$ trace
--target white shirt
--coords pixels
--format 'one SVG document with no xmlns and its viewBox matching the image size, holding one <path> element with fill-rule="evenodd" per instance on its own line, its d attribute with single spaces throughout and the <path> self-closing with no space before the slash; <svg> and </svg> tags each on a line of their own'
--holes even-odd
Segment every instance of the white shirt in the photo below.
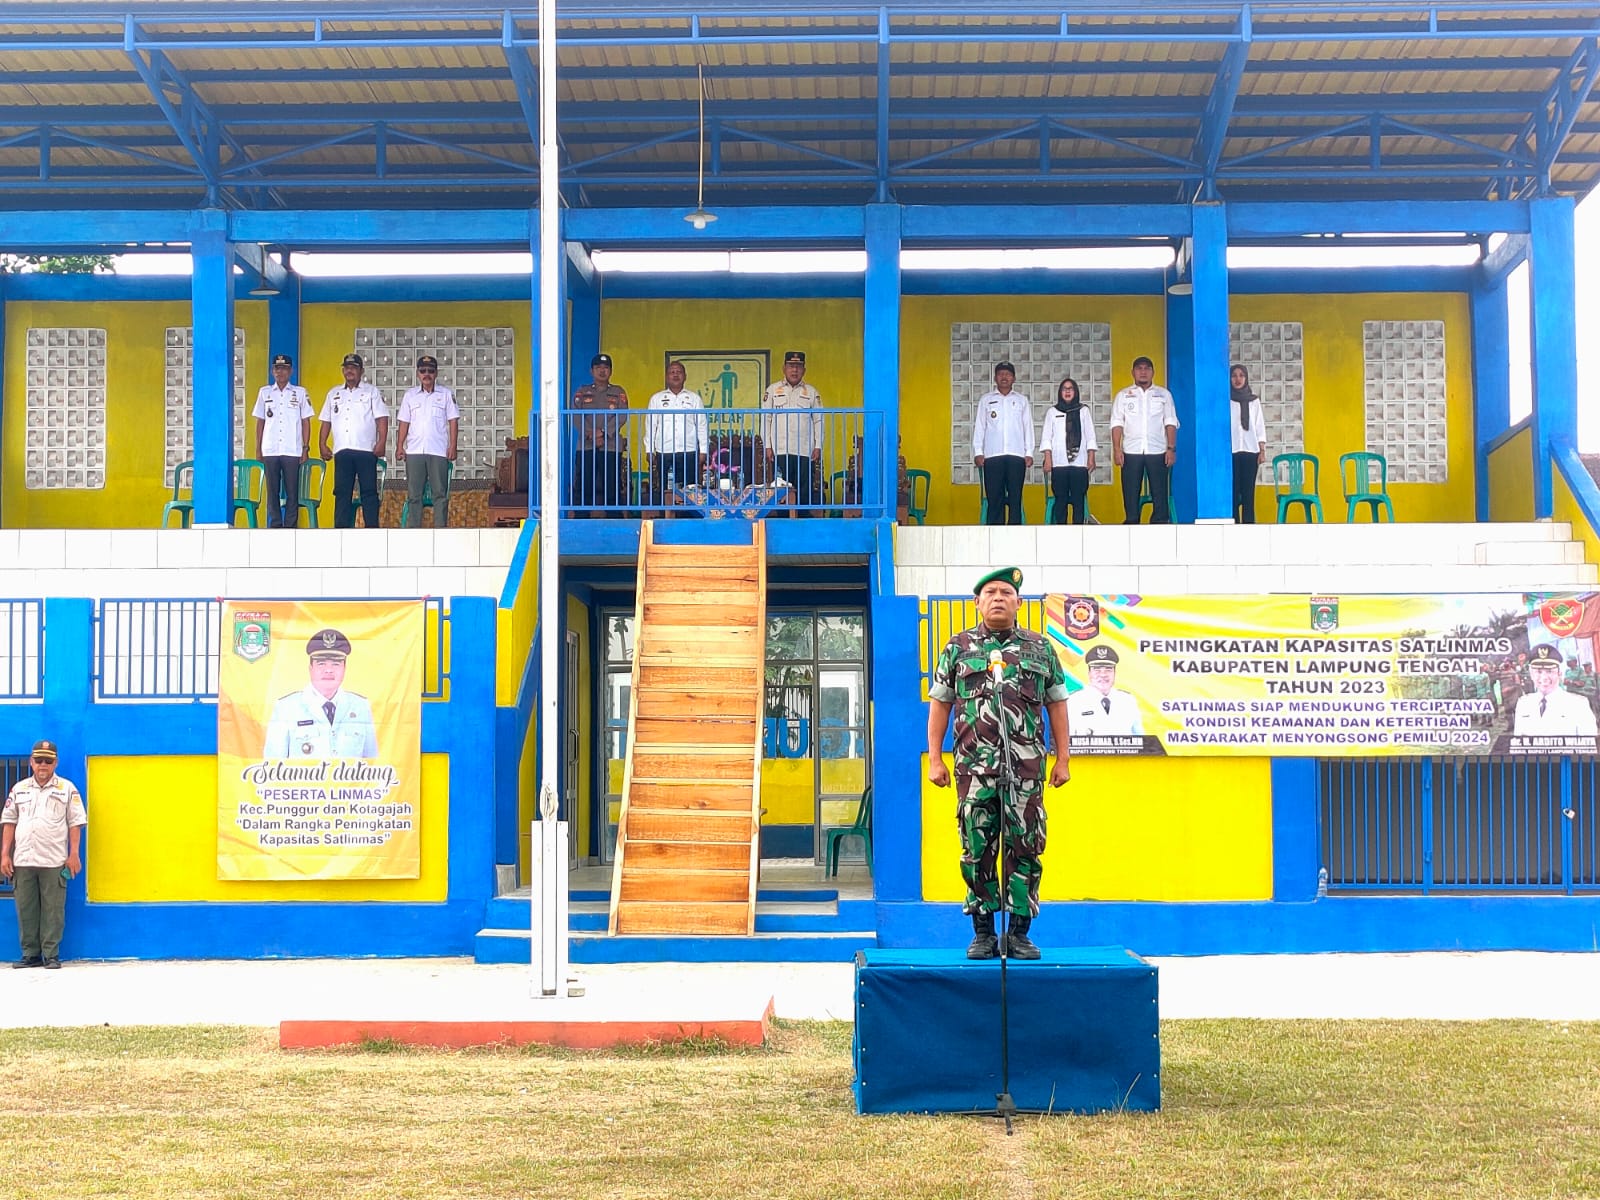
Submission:
<svg viewBox="0 0 1600 1200">
<path fill-rule="evenodd" d="M 1595 737 L 1597 733 L 1597 724 L 1594 712 L 1585 698 L 1558 687 L 1547 696 L 1531 693 L 1518 698 L 1515 709 L 1513 731 L 1516 736 L 1533 735 L 1539 736 L 1562 735 Z M 1545 711 L 1540 713 L 1541 701 L 1545 702 Z"/>
<path fill-rule="evenodd" d="M 1069 705 L 1069 731 L 1074 736 L 1142 735 L 1142 724 L 1138 703 L 1130 693 L 1116 687 L 1104 695 L 1093 688 L 1086 688 L 1074 694 Z"/>
<path fill-rule="evenodd" d="M 1053 467 L 1088 467 L 1088 452 L 1098 450 L 1091 414 L 1087 405 L 1080 406 L 1081 438 L 1077 456 L 1069 458 L 1067 451 L 1068 417 L 1052 404 L 1045 417 L 1041 428 L 1036 457 L 1042 458 L 1046 450 L 1050 453 Z"/>
<path fill-rule="evenodd" d="M 4 804 L 0 823 L 16 825 L 12 862 L 18 867 L 58 868 L 66 865 L 69 849 L 69 828 L 86 825 L 86 813 L 80 796 L 74 785 L 57 774 L 42 786 L 30 775 L 14 786 Z"/>
<path fill-rule="evenodd" d="M 985 394 L 978 403 L 973 439 L 973 458 L 1012 456 L 1022 458 L 1031 457 L 1033 446 L 1033 429 L 1031 403 L 1026 395 L 1014 390 L 1004 395 L 996 390 Z"/>
<path fill-rule="evenodd" d="M 1147 389 L 1132 385 L 1117 394 L 1112 404 L 1110 428 L 1124 430 L 1122 449 L 1125 454 L 1164 454 L 1168 447 L 1165 432 L 1167 426 L 1176 429 L 1179 425 L 1172 396 L 1162 387 L 1154 385 Z"/>
<path fill-rule="evenodd" d="M 251 416 L 264 421 L 258 453 L 262 457 L 300 457 L 304 446 L 302 438 L 303 422 L 311 418 L 312 409 L 307 392 L 301 387 L 292 384 L 282 390 L 274 384 L 263 386 L 260 390 Z"/>
<path fill-rule="evenodd" d="M 353 450 L 374 451 L 382 455 L 386 447 L 377 446 L 376 421 L 389 416 L 389 411 L 381 393 L 375 386 L 364 380 L 354 388 L 340 386 L 329 390 L 319 417 L 321 422 L 330 427 L 334 451 Z"/>
<path fill-rule="evenodd" d="M 1240 406 L 1230 398 L 1229 402 L 1232 449 L 1234 453 L 1259 453 L 1267 443 L 1264 434 L 1264 414 L 1259 398 L 1252 398 L 1249 402 L 1250 429 L 1243 430 L 1240 423 Z"/>
<path fill-rule="evenodd" d="M 808 414 L 800 412 L 790 415 L 762 415 L 761 432 L 764 450 L 775 455 L 809 456 L 821 448 L 823 433 L 823 415 L 819 412 Z M 771 384 L 764 393 L 762 404 L 764 409 L 779 410 L 821 409 L 821 396 L 813 386 L 804 382 L 791 387 L 786 380 Z"/>
<path fill-rule="evenodd" d="M 645 446 L 647 453 L 708 452 L 708 427 L 702 399 L 698 393 L 686 388 L 677 393 L 664 389 L 652 395 L 647 406 L 650 411 L 694 411 L 696 416 L 648 417 L 645 422 Z"/>
<path fill-rule="evenodd" d="M 408 425 L 404 449 L 408 455 L 416 454 L 447 457 L 449 446 L 449 421 L 458 420 L 460 415 L 451 388 L 437 385 L 431 393 L 416 385 L 406 392 L 399 406 L 397 420 Z"/>
<path fill-rule="evenodd" d="M 262 755 L 263 759 L 285 759 L 331 757 L 348 758 L 376 758 L 378 753 L 375 725 L 369 702 L 365 697 L 339 688 L 332 697 L 325 697 L 309 684 L 305 689 L 278 699 L 269 718 Z M 330 718 L 327 704 L 334 706 Z"/>
</svg>

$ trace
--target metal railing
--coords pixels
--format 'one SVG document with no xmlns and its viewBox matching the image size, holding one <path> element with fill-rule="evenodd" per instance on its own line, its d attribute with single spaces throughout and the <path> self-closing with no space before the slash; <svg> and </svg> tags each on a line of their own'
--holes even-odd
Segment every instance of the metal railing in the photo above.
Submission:
<svg viewBox="0 0 1600 1200">
<path fill-rule="evenodd" d="M 1323 759 L 1318 763 L 1321 857 L 1330 890 L 1434 893 L 1452 891 L 1568 892 L 1597 885 L 1596 764 L 1591 760 L 1532 758 L 1501 759 L 1453 757 L 1411 759 Z"/>
<path fill-rule="evenodd" d="M 43 694 L 44 637 L 44 601 L 36 599 L 0 599 L 0 701 L 24 701 L 41 699 Z"/>
<path fill-rule="evenodd" d="M 16 784 L 31 775 L 31 752 L 17 755 L 8 755 L 0 756 L 0 798 L 7 796 Z M 12 881 L 0 876 L 0 894 L 10 895 L 13 891 Z"/>
<path fill-rule="evenodd" d="M 94 619 L 93 683 L 96 701 L 163 701 L 186 702 L 216 700 L 222 647 L 221 600 L 107 599 L 98 603 Z M 446 699 L 449 674 L 448 614 L 443 597 L 428 597 L 423 604 L 425 628 L 422 697 L 426 700 Z"/>
<path fill-rule="evenodd" d="M 894 509 L 894 485 L 883 480 L 883 414 L 862 409 L 751 409 L 705 408 L 661 410 L 563 410 L 565 444 L 562 515 L 705 515 L 729 508 L 779 515 L 792 511 L 822 515 L 879 516 Z M 537 470 L 532 470 L 532 485 L 537 489 Z"/>
</svg>

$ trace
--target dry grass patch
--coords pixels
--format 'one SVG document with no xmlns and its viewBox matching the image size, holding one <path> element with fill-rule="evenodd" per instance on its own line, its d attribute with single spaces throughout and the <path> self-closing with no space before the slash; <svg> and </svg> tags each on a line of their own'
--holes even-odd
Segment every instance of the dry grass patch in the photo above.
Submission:
<svg viewBox="0 0 1600 1200">
<path fill-rule="evenodd" d="M 851 1100 L 850 1027 L 837 1024 L 780 1025 L 771 1046 L 752 1050 L 709 1041 L 612 1053 L 523 1048 L 450 1052 L 383 1045 L 324 1052 L 280 1053 L 269 1030 L 203 1029 L 0 1031 L 9 1194 L 15 1197 L 347 1197 L 830 1197 L 954 1198 L 1163 1197 L 1240 1200 L 1257 1197 L 1600 1197 L 1600 1026 L 1520 1023 L 1184 1022 L 1164 1026 L 1164 1113 L 1022 1120 L 1012 1140 L 992 1120 L 964 1117 L 855 1117 Z"/>
</svg>

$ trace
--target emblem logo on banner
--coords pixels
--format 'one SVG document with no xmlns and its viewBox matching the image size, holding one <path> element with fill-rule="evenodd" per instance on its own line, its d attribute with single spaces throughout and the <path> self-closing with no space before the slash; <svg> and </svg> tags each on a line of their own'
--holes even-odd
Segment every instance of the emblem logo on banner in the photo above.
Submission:
<svg viewBox="0 0 1600 1200">
<path fill-rule="evenodd" d="M 1310 607 L 1311 627 L 1315 632 L 1326 633 L 1336 630 L 1339 624 L 1339 602 L 1337 597 L 1310 597 Z"/>
<path fill-rule="evenodd" d="M 218 704 L 218 879 L 228 880 L 416 879 L 420 873 L 421 682 L 425 631 L 421 601 L 382 602 L 256 601 L 245 607 L 226 602 L 224 620 L 233 626 L 233 652 L 220 664 Z"/>
<path fill-rule="evenodd" d="M 1098 602 L 1093 597 L 1077 596 L 1067 596 L 1065 604 L 1065 626 L 1067 634 L 1074 639 L 1085 641 L 1092 640 L 1099 636 L 1100 611 Z"/>
<path fill-rule="evenodd" d="M 271 622 L 270 614 L 259 611 L 235 611 L 233 625 L 233 652 L 247 661 L 254 662 L 264 657 L 270 652 Z"/>
<path fill-rule="evenodd" d="M 1539 612 L 1541 621 L 1549 632 L 1557 637 L 1567 637 L 1575 633 L 1583 621 L 1585 606 L 1583 601 L 1575 598 L 1560 598 L 1543 601 L 1540 605 Z"/>
</svg>

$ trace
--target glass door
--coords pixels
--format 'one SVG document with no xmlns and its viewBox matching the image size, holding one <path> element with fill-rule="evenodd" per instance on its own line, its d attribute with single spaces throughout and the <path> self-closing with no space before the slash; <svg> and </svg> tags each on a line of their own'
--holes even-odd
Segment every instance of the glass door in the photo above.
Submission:
<svg viewBox="0 0 1600 1200">
<path fill-rule="evenodd" d="M 593 818 L 598 837 L 599 860 L 610 864 L 614 859 L 626 760 L 632 665 L 634 610 L 617 608 L 601 610 L 602 626 L 600 675 L 601 687 L 599 757 L 599 772 L 592 791 L 595 798 Z"/>
</svg>

